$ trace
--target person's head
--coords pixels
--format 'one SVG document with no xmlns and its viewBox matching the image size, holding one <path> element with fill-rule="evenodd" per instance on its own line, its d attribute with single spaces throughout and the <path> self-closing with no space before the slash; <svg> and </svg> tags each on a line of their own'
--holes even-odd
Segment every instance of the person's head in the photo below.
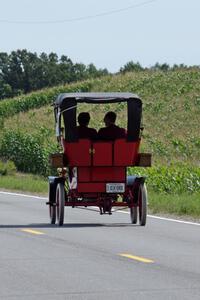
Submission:
<svg viewBox="0 0 200 300">
<path fill-rule="evenodd" d="M 78 122 L 80 126 L 88 126 L 90 120 L 90 116 L 88 112 L 83 112 L 79 114 L 78 118 Z"/>
<path fill-rule="evenodd" d="M 105 117 L 104 115 L 104 121 L 107 128 L 109 126 L 115 124 L 116 118 L 117 117 L 115 112 L 109 111 L 111 112 L 106 113 Z"/>
</svg>

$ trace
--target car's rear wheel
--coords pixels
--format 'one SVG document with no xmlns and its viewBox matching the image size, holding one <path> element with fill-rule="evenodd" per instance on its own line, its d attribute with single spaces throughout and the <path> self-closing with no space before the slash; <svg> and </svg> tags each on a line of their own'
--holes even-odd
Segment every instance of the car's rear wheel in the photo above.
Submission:
<svg viewBox="0 0 200 300">
<path fill-rule="evenodd" d="M 59 226 L 62 226 L 64 222 L 64 214 L 65 200 L 65 196 L 64 185 L 62 183 L 58 183 L 56 190 L 56 207 L 57 217 L 57 221 Z"/>
<path fill-rule="evenodd" d="M 138 196 L 138 201 L 139 217 L 139 223 L 141 226 L 145 226 L 146 225 L 147 209 L 147 191 L 146 186 L 145 184 L 141 184 L 139 185 Z"/>
<path fill-rule="evenodd" d="M 50 222 L 51 224 L 55 224 L 56 222 L 56 206 L 52 204 L 49 205 L 49 210 Z"/>
<path fill-rule="evenodd" d="M 136 224 L 137 223 L 138 215 L 138 210 L 137 206 L 133 206 L 135 207 L 130 207 L 130 214 L 131 222 L 132 224 Z"/>
<path fill-rule="evenodd" d="M 56 197 L 55 188 L 54 184 L 50 183 L 49 184 L 49 212 L 50 222 L 51 224 L 55 224 L 56 220 Z"/>
</svg>

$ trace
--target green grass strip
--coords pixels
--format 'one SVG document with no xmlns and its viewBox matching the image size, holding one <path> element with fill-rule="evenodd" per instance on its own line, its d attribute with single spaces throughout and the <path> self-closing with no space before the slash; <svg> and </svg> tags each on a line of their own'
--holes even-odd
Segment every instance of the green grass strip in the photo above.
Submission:
<svg viewBox="0 0 200 300">
<path fill-rule="evenodd" d="M 149 208 L 151 212 L 151 213 L 156 214 L 162 213 L 171 215 L 174 214 L 180 216 L 191 216 L 195 218 L 200 218 L 200 193 L 195 193 L 171 194 L 167 194 L 157 193 L 150 191 L 149 192 Z"/>
<path fill-rule="evenodd" d="M 48 190 L 48 184 L 47 179 L 46 179 L 42 177 L 33 175 L 28 175 L 18 174 L 15 176 L 0 176 L 0 189 L 17 191 L 22 192 L 34 193 L 41 194 L 47 194 Z"/>
</svg>

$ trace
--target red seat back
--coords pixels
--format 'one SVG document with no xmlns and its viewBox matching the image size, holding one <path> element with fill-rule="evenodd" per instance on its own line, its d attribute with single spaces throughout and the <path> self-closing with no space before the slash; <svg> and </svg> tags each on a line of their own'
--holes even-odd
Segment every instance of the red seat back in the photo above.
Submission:
<svg viewBox="0 0 200 300">
<path fill-rule="evenodd" d="M 63 140 L 64 152 L 65 155 L 69 165 L 72 166 L 90 166 L 91 164 L 91 141 L 87 139 L 79 139 L 79 141 L 77 142 L 72 142 L 70 143 Z"/>
<path fill-rule="evenodd" d="M 138 153 L 140 141 L 139 140 L 135 142 L 128 142 L 124 139 L 119 139 L 114 142 L 114 166 L 131 166 L 135 164 L 137 160 Z"/>
<path fill-rule="evenodd" d="M 119 139 L 113 142 L 92 142 L 88 139 L 79 139 L 79 142 L 73 142 L 69 143 L 63 140 L 64 153 L 68 162 L 69 166 L 93 166 L 97 167 L 118 166 L 130 166 L 135 165 L 137 160 L 140 141 L 132 142 L 127 142 L 126 139 Z"/>
</svg>

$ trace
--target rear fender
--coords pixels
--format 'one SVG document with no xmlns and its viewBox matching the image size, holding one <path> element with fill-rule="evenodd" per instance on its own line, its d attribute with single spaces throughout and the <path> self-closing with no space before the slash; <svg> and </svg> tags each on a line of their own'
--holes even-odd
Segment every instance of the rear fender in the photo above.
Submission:
<svg viewBox="0 0 200 300">
<path fill-rule="evenodd" d="M 127 177 L 127 191 L 128 195 L 130 193 L 133 197 L 134 204 L 135 203 L 137 203 L 138 199 L 138 195 L 139 187 L 140 185 L 144 185 L 144 184 L 146 177 L 144 176 L 132 175 Z"/>
<path fill-rule="evenodd" d="M 57 176 L 49 176 L 48 179 L 50 186 L 52 184 L 56 184 L 57 185 L 59 183 L 63 183 L 64 185 L 65 181 L 65 178 Z"/>
<path fill-rule="evenodd" d="M 127 176 L 127 180 L 126 183 L 128 187 L 140 186 L 138 185 L 140 184 L 144 184 L 144 183 L 146 179 L 146 177 L 144 176 L 134 175 L 130 175 L 132 176 Z"/>
</svg>

